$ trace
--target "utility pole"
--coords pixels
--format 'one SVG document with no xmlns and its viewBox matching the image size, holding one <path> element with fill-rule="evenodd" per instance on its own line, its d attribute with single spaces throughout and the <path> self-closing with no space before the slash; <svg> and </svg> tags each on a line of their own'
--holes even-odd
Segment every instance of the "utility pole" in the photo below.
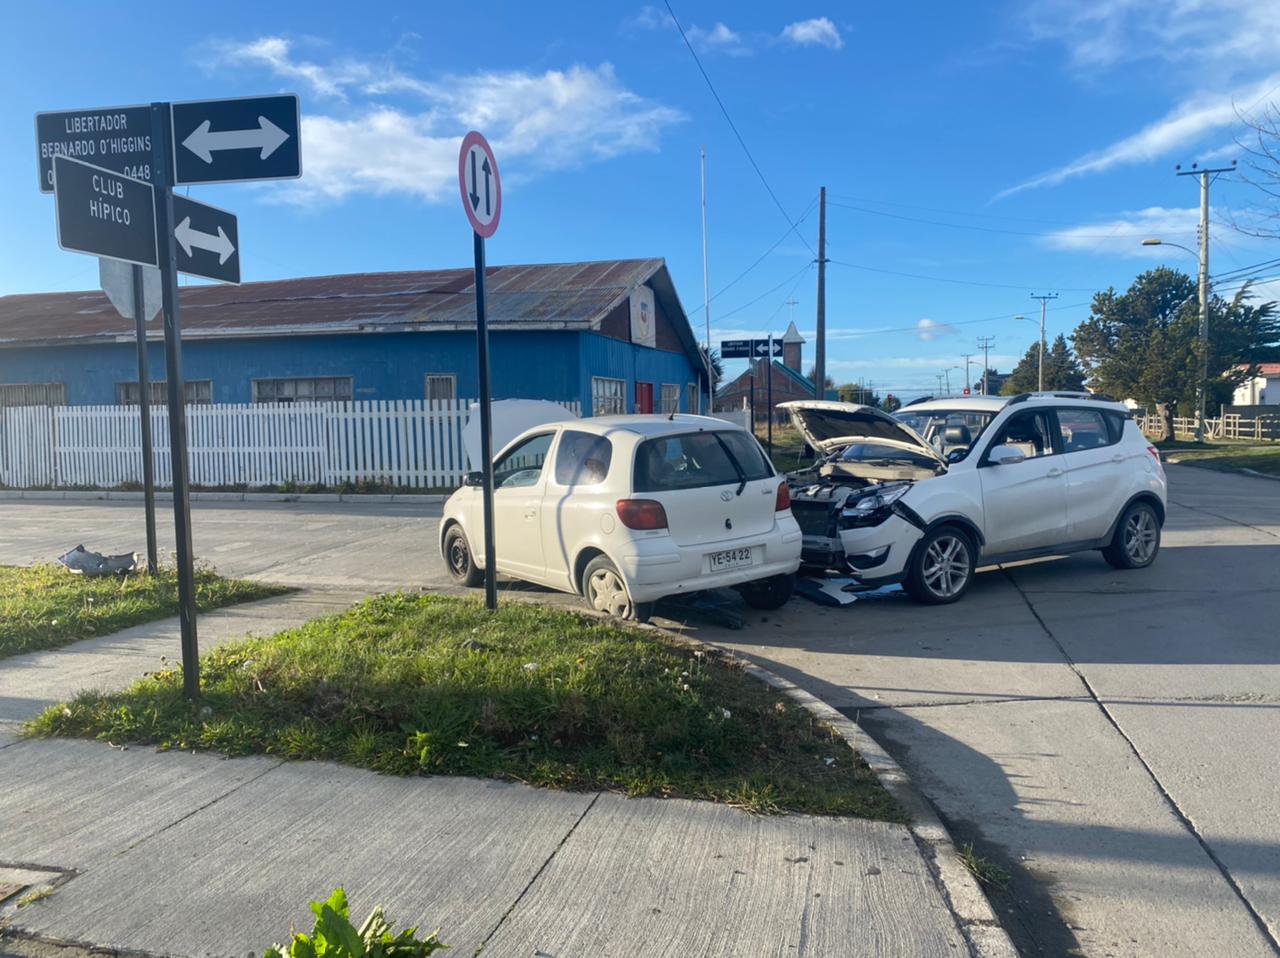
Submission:
<svg viewBox="0 0 1280 958">
<path fill-rule="evenodd" d="M 1180 165 L 1175 166 L 1176 176 L 1195 175 L 1200 178 L 1200 189 L 1199 310 L 1201 353 L 1200 379 L 1197 391 L 1196 441 L 1203 442 L 1205 438 L 1205 421 L 1208 373 L 1209 329 L 1208 306 L 1209 216 L 1209 188 L 1211 175 L 1233 171 L 1237 164 L 1233 161 L 1231 167 L 1215 168 L 1198 168 L 1194 162 L 1189 170 L 1182 170 Z"/>
<path fill-rule="evenodd" d="M 817 310 L 816 317 L 815 380 L 815 399 L 825 399 L 825 315 L 826 305 L 825 282 L 825 272 L 827 260 L 825 253 L 826 229 L 826 189 L 824 185 L 820 190 L 819 213 Z"/>
<path fill-rule="evenodd" d="M 970 367 L 973 354 L 961 354 L 965 361 L 965 367 L 964 390 L 970 390 L 971 386 L 970 377 Z"/>
<path fill-rule="evenodd" d="M 700 148 L 701 169 L 701 200 L 702 246 L 704 274 L 704 314 L 706 337 L 705 345 L 707 381 L 707 405 L 706 414 L 711 415 L 714 411 L 714 378 L 711 357 L 711 322 L 709 304 L 709 274 L 707 216 L 707 209 L 705 147 Z"/>
<path fill-rule="evenodd" d="M 1040 300 L 1041 307 L 1038 376 L 1038 391 L 1044 391 L 1044 376 L 1045 336 L 1047 301 L 1057 299 L 1059 294 L 1055 293 L 1038 295 L 1033 293 L 1031 298 Z"/>
<path fill-rule="evenodd" d="M 942 394 L 943 381 L 943 377 L 941 373 L 937 373 L 936 377 L 938 381 L 938 392 Z"/>
<path fill-rule="evenodd" d="M 983 382 L 983 395 L 989 395 L 989 351 L 994 341 L 994 337 L 978 337 L 977 341 L 978 347 L 983 351 L 984 359 Z"/>
</svg>

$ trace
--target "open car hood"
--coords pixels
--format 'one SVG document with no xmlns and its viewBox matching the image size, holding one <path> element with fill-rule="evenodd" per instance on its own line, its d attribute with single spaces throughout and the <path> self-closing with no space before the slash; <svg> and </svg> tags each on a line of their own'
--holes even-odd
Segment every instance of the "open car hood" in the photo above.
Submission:
<svg viewBox="0 0 1280 958">
<path fill-rule="evenodd" d="M 928 455 L 944 466 L 946 462 L 930 443 L 908 426 L 876 407 L 836 401 L 816 400 L 802 400 L 782 403 L 777 407 L 789 411 L 793 421 L 811 447 L 825 455 L 857 442 L 873 442 Z"/>
</svg>

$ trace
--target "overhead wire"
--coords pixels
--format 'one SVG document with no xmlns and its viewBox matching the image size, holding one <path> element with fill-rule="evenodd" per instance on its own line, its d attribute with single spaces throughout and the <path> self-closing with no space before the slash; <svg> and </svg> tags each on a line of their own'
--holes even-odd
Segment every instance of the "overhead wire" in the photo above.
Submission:
<svg viewBox="0 0 1280 958">
<path fill-rule="evenodd" d="M 997 234 L 1046 238 L 1061 235 L 1062 231 L 1050 232 L 1038 232 L 981 226 L 971 224 L 951 223 L 900 214 L 842 203 L 828 200 L 829 205 L 873 215 L 914 223 Z M 1074 238 L 1087 238 L 1110 239 L 1131 236 L 1151 236 L 1150 231 L 1136 231 L 1122 232 L 1114 231 L 1108 233 L 1090 234 L 1071 231 L 1070 235 Z M 1196 230 L 1164 230 L 1171 235 L 1192 235 Z"/>
<path fill-rule="evenodd" d="M 747 145 L 715 87 L 676 15 L 669 0 L 663 0 L 671 18 L 720 110 L 761 183 L 794 233 L 816 258 L 817 254 L 810 243 L 799 231 L 795 223 L 775 193 Z"/>
</svg>

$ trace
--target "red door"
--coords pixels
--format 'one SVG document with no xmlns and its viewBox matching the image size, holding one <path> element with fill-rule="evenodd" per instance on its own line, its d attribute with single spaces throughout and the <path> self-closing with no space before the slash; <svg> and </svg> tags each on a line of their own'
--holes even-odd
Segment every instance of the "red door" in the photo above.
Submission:
<svg viewBox="0 0 1280 958">
<path fill-rule="evenodd" d="M 652 414 L 654 411 L 654 384 L 637 381 L 636 386 L 635 407 L 635 411 L 640 414 Z"/>
</svg>

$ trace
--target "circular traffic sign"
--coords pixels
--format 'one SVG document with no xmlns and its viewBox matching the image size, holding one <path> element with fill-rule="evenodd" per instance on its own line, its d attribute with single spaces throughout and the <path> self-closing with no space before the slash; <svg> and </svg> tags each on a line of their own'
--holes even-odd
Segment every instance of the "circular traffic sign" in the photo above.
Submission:
<svg viewBox="0 0 1280 958">
<path fill-rule="evenodd" d="M 479 132 L 471 131 L 463 139 L 459 156 L 459 185 L 464 208 L 475 233 L 485 238 L 491 237 L 497 230 L 501 212 L 501 186 L 497 163 L 492 148 Z"/>
</svg>

